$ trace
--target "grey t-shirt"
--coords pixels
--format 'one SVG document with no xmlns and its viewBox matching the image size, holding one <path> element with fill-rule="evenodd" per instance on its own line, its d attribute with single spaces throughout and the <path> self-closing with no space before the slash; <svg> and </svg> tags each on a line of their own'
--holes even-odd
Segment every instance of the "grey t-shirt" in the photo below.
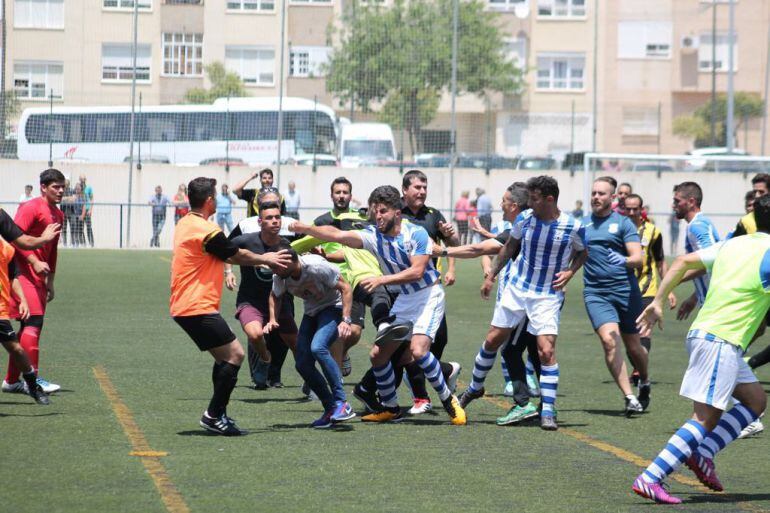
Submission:
<svg viewBox="0 0 770 513">
<path fill-rule="evenodd" d="M 273 293 L 279 297 L 287 291 L 295 296 L 304 299 L 304 311 L 306 315 L 314 316 L 326 307 L 333 306 L 342 307 L 341 295 L 336 289 L 340 274 L 338 267 L 326 261 L 322 256 L 312 255 L 299 256 L 302 265 L 300 279 L 282 278 L 277 275 L 273 275 Z"/>
</svg>

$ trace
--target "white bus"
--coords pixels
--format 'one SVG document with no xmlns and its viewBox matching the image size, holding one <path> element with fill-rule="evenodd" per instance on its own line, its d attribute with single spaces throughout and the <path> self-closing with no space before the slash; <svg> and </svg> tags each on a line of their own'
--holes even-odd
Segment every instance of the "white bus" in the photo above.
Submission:
<svg viewBox="0 0 770 513">
<path fill-rule="evenodd" d="M 206 159 L 222 159 L 226 156 L 254 165 L 275 163 L 278 157 L 278 97 L 217 99 L 212 105 L 187 105 L 145 106 L 135 117 L 134 158 L 140 155 L 176 164 L 195 165 Z M 53 160 L 71 160 L 104 163 L 122 163 L 129 155 L 130 107 L 55 107 L 52 113 L 46 108 L 30 108 L 25 110 L 20 118 L 18 132 L 18 156 L 20 160 L 48 161 L 50 144 Z M 283 102 L 281 161 L 308 155 L 335 155 L 337 150 L 338 123 L 334 111 L 329 107 L 301 98 L 284 97 Z"/>
</svg>

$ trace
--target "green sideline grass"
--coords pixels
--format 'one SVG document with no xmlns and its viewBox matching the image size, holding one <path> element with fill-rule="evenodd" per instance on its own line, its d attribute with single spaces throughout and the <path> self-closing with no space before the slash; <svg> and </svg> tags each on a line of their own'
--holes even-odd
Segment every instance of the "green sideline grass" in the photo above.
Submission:
<svg viewBox="0 0 770 513">
<path fill-rule="evenodd" d="M 169 252 L 60 251 L 55 301 L 51 304 L 42 338 L 42 376 L 64 386 L 47 408 L 34 405 L 24 395 L 0 394 L 0 426 L 4 475 L 0 493 L 0 512 L 161 512 L 167 510 L 140 458 L 128 455 L 132 448 L 91 369 L 102 365 L 153 450 L 169 452 L 159 462 L 191 511 L 472 512 L 646 511 L 651 505 L 630 492 L 630 485 L 640 468 L 560 432 L 544 433 L 536 425 L 502 428 L 493 423 L 506 410 L 490 401 L 476 401 L 468 408 L 469 426 L 451 427 L 443 410 L 396 425 L 364 425 L 355 419 L 337 430 L 313 431 L 306 426 L 320 414 L 319 403 L 300 400 L 299 380 L 289 356 L 283 374 L 284 390 L 255 391 L 247 388 L 247 372 L 243 372 L 228 412 L 252 434 L 236 440 L 205 435 L 196 424 L 210 394 L 211 357 L 201 353 L 168 316 Z M 650 413 L 628 420 L 621 415 L 622 398 L 605 368 L 599 343 L 586 318 L 578 279 L 569 286 L 558 345 L 561 379 L 557 406 L 561 425 L 649 460 L 692 411 L 677 391 L 687 361 L 682 341 L 688 325 L 668 318 L 665 333 L 655 333 L 651 362 L 654 385 Z M 687 501 L 678 511 L 754 511 L 770 509 L 768 434 L 734 444 L 717 459 L 720 476 L 730 495 L 721 498 L 673 481 L 671 490 Z M 476 261 L 460 263 L 458 283 L 448 291 L 450 340 L 444 359 L 460 361 L 464 369 L 460 379 L 467 383 L 474 358 L 491 318 L 492 303 L 478 299 L 479 271 Z M 367 348 L 354 348 L 352 384 L 367 368 Z M 241 340 L 245 340 L 233 315 L 235 294 L 224 292 L 223 312 Z M 502 380 L 497 363 L 487 382 L 487 390 L 501 398 Z M 767 387 L 770 383 L 770 367 L 757 374 Z M 408 391 L 400 389 L 401 405 L 408 405 Z M 373 330 L 368 325 L 364 338 L 370 342 Z"/>
</svg>

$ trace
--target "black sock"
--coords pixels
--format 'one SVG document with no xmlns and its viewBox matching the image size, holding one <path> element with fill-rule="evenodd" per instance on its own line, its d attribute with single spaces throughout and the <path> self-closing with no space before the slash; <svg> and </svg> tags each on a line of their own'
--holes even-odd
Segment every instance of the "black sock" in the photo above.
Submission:
<svg viewBox="0 0 770 513">
<path fill-rule="evenodd" d="M 770 345 L 760 352 L 750 358 L 748 363 L 751 368 L 754 369 L 763 365 L 770 362 Z"/>
<path fill-rule="evenodd" d="M 37 381 L 37 376 L 34 370 L 28 373 L 23 373 L 22 376 L 28 387 L 30 391 L 34 390 L 37 386 L 36 379 Z"/>
<path fill-rule="evenodd" d="M 441 361 L 439 361 L 442 373 L 446 381 L 446 379 L 448 379 L 453 370 L 453 367 L 448 363 Z"/>
<path fill-rule="evenodd" d="M 407 373 L 412 390 L 412 393 L 415 399 L 429 399 L 428 393 L 426 387 L 424 374 L 420 366 L 415 362 L 411 362 L 406 368 Z"/>
<path fill-rule="evenodd" d="M 208 415 L 213 418 L 217 418 L 226 413 L 226 408 L 229 402 L 230 396 L 237 383 L 237 377 L 240 367 L 224 361 L 213 364 L 212 376 L 214 384 L 214 391 L 208 407 Z"/>
<path fill-rule="evenodd" d="M 369 368 L 360 381 L 359 385 L 368 392 L 377 391 L 376 380 L 374 374 L 371 368 Z"/>
</svg>

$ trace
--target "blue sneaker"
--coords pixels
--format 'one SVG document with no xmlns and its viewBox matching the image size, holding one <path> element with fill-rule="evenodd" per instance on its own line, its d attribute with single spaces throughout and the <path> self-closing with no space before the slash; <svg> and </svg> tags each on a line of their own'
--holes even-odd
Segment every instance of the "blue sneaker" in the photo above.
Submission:
<svg viewBox="0 0 770 513">
<path fill-rule="evenodd" d="M 337 423 L 352 419 L 356 416 L 356 414 L 348 402 L 337 402 L 333 411 L 330 418 L 333 423 Z"/>
<path fill-rule="evenodd" d="M 324 429 L 329 428 L 333 425 L 331 417 L 334 410 L 328 410 L 318 419 L 311 423 L 311 427 L 317 429 Z"/>
<path fill-rule="evenodd" d="M 252 379 L 254 383 L 254 388 L 257 390 L 265 390 L 268 388 L 267 381 L 267 376 L 270 363 L 262 360 L 261 358 L 257 357 L 257 358 L 252 371 Z"/>
<path fill-rule="evenodd" d="M 57 384 L 49 382 L 42 378 L 38 377 L 36 381 L 37 383 L 42 389 L 46 394 L 51 394 L 57 392 L 61 389 L 61 386 Z"/>
</svg>

